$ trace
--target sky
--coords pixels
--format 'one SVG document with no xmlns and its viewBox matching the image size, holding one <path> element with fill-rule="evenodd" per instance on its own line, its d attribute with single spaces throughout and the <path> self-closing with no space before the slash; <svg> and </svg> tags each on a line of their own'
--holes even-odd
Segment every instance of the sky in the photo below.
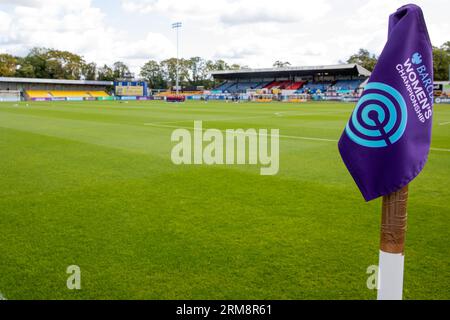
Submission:
<svg viewBox="0 0 450 320">
<path fill-rule="evenodd" d="M 93 61 L 100 65 L 112 63 L 119 60 L 128 64 L 133 72 L 138 73 L 141 66 L 150 59 L 160 60 L 176 56 L 176 33 L 171 27 L 172 22 L 181 21 L 184 25 L 180 31 L 180 52 L 182 57 L 200 56 L 209 59 L 223 59 L 230 63 L 236 63 L 254 68 L 269 67 L 277 60 L 288 61 L 294 66 L 302 66 L 335 64 L 346 59 L 360 48 L 366 48 L 379 55 L 386 41 L 388 15 L 407 2 L 393 0 L 231 0 L 0 0 L 0 53 L 9 53 L 15 55 L 25 55 L 31 47 L 39 46 L 71 51 L 82 55 L 88 62 Z M 417 0 L 412 2 L 422 7 L 428 27 L 432 43 L 437 46 L 450 40 L 450 0 Z"/>
</svg>

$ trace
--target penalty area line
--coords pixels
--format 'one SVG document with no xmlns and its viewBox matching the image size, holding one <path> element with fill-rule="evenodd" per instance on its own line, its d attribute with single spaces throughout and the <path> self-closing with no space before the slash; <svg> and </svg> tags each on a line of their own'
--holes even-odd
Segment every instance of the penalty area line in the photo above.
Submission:
<svg viewBox="0 0 450 320">
<path fill-rule="evenodd" d="M 323 138 L 313 137 L 297 136 L 289 135 L 279 135 L 280 138 L 292 139 L 305 140 L 313 141 L 332 142 L 336 143 L 340 140 L 334 139 Z M 179 129 L 197 130 L 197 129 L 193 127 L 181 126 L 163 125 L 154 123 L 144 123 L 144 126 L 149 126 L 158 128 Z M 431 151 L 444 152 L 450 152 L 450 149 L 440 148 L 435 148 L 431 147 L 430 149 Z M 208 130 L 208 128 L 203 128 L 199 131 L 204 131 Z M 225 130 L 220 130 L 221 132 L 225 132 Z"/>
<path fill-rule="evenodd" d="M 431 151 L 437 151 L 446 152 L 450 152 L 450 149 L 438 148 L 430 148 Z"/>
<path fill-rule="evenodd" d="M 334 139 L 330 139 L 311 137 L 295 136 L 289 135 L 279 135 L 280 138 L 293 139 L 307 140 L 318 141 L 332 142 L 336 142 L 339 141 Z M 144 126 L 149 126 L 161 128 L 180 129 L 197 130 L 199 130 L 193 127 L 180 126 L 162 125 L 160 125 L 152 123 L 145 123 Z M 209 129 L 207 128 L 202 128 L 202 129 L 198 131 L 205 131 Z M 227 130 L 220 130 L 221 132 L 225 132 Z M 242 133 L 245 134 L 247 133 Z"/>
<path fill-rule="evenodd" d="M 305 116 L 315 116 L 327 114 L 333 114 L 348 113 L 345 109 L 344 111 L 331 112 L 311 113 L 299 113 L 295 111 L 276 112 L 272 114 L 255 116 L 242 117 L 224 118 L 200 119 L 189 119 L 185 120 L 167 121 L 147 123 L 144 123 L 144 125 L 150 125 L 148 126 L 155 125 L 171 124 L 191 122 L 196 120 L 200 120 L 204 122 L 211 122 L 234 121 L 254 119 L 264 119 L 273 118 L 274 116 L 279 117 Z"/>
</svg>

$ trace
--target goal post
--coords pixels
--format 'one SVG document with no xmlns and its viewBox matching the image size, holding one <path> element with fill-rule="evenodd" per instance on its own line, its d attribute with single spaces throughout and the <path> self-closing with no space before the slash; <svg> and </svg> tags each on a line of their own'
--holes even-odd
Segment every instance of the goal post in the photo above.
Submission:
<svg viewBox="0 0 450 320">
<path fill-rule="evenodd" d="M 16 90 L 0 90 L 0 102 L 17 102 L 21 101 L 21 95 L 20 91 Z"/>
</svg>

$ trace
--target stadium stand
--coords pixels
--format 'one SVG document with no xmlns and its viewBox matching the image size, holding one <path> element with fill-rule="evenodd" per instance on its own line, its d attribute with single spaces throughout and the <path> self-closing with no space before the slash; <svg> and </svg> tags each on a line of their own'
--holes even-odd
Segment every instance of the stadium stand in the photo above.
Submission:
<svg viewBox="0 0 450 320">
<path fill-rule="evenodd" d="M 303 88 L 296 91 L 296 93 L 305 93 L 305 92 L 314 94 L 315 93 L 319 92 L 318 91 L 322 92 L 322 93 L 327 91 L 327 90 L 331 85 L 333 83 L 329 82 L 308 82 L 307 84 L 303 86 Z"/>
<path fill-rule="evenodd" d="M 269 90 L 275 87 L 278 87 L 279 86 L 281 82 L 279 81 L 273 81 L 271 82 L 264 87 L 264 89 L 269 89 Z"/>
<path fill-rule="evenodd" d="M 24 93 L 30 98 L 50 98 L 51 96 L 48 91 L 42 90 L 28 90 Z"/>
<path fill-rule="evenodd" d="M 274 85 L 269 88 L 270 89 L 284 89 L 291 84 L 291 81 L 279 81 Z"/>
<path fill-rule="evenodd" d="M 287 85 L 286 90 L 297 90 L 301 88 L 302 88 L 305 83 L 304 81 L 297 81 L 299 82 L 294 82 L 288 86 Z"/>
<path fill-rule="evenodd" d="M 228 82 L 217 87 L 213 90 L 221 90 L 222 92 L 235 93 L 242 93 L 246 91 L 248 89 L 256 89 L 265 85 L 267 83 L 265 82 L 258 82 L 250 81 L 248 82 Z"/>
<path fill-rule="evenodd" d="M 330 88 L 336 90 L 336 92 L 341 92 L 343 93 L 356 90 L 361 85 L 362 81 L 360 80 L 339 80 Z"/>
<path fill-rule="evenodd" d="M 0 92 L 15 92 L 15 99 L 19 100 L 23 99 L 28 100 L 50 100 L 54 99 L 58 100 L 69 99 L 74 99 L 78 100 L 89 99 L 108 100 L 112 97 L 105 91 L 112 89 L 114 83 L 110 81 L 73 80 L 53 79 L 30 78 L 0 77 Z"/>
<path fill-rule="evenodd" d="M 83 98 L 104 97 L 110 97 L 105 91 L 79 91 L 57 90 L 26 90 L 25 93 L 27 97 L 32 99 L 35 98 Z"/>
<path fill-rule="evenodd" d="M 303 81 L 299 81 L 295 82 L 287 80 L 283 81 L 275 81 L 271 82 L 264 87 L 265 88 L 269 90 L 274 89 L 281 89 L 292 90 L 296 90 L 300 88 L 304 85 L 305 82 Z"/>
<path fill-rule="evenodd" d="M 110 95 L 104 91 L 89 91 L 89 94 L 93 97 L 109 97 Z"/>
<path fill-rule="evenodd" d="M 262 81 L 264 82 L 260 82 L 254 89 L 261 89 L 265 87 L 268 83 L 267 81 Z"/>
<path fill-rule="evenodd" d="M 346 95 L 345 91 L 351 90 L 353 93 L 360 92 L 370 74 L 368 70 L 357 64 L 340 64 L 336 65 L 304 66 L 292 67 L 231 70 L 225 70 L 215 71 L 211 73 L 215 80 L 223 83 L 216 89 L 231 93 L 240 92 L 245 92 L 246 89 L 263 89 L 266 93 L 279 95 L 288 94 L 307 94 L 314 95 L 318 93 L 324 94 L 328 91 L 334 95 Z M 286 91 L 292 91 L 287 94 Z"/>
<path fill-rule="evenodd" d="M 215 88 L 214 90 L 219 90 L 223 91 L 227 89 L 229 87 L 235 84 L 235 82 L 232 82 L 226 81 L 224 82 Z"/>
</svg>

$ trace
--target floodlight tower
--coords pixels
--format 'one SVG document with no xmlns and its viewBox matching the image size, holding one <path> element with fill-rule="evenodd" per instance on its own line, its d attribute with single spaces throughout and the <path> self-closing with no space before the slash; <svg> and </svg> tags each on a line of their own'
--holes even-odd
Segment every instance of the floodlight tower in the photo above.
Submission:
<svg viewBox="0 0 450 320">
<path fill-rule="evenodd" d="M 176 93 L 178 96 L 179 92 L 179 30 L 182 26 L 182 23 L 180 22 L 176 22 L 172 24 L 172 29 L 176 29 L 177 48 L 177 52 L 176 69 Z"/>
</svg>

